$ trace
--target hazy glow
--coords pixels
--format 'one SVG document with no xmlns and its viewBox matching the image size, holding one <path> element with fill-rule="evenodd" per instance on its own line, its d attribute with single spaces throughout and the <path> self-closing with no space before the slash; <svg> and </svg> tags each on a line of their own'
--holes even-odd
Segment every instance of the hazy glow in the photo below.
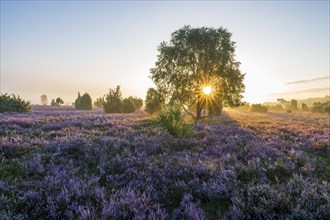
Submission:
<svg viewBox="0 0 330 220">
<path fill-rule="evenodd" d="M 212 91 L 212 88 L 209 86 L 204 86 L 203 88 L 203 92 L 205 95 L 209 95 Z"/>
<path fill-rule="evenodd" d="M 185 25 L 227 28 L 232 34 L 232 40 L 236 42 L 236 58 L 241 64 L 241 72 L 246 73 L 244 101 L 253 102 L 260 102 L 282 98 L 297 98 L 329 95 L 329 80 L 324 77 L 329 75 L 329 25 L 329 1 L 179 1 L 0 1 L 0 34 L 1 52 L 0 93 L 14 93 L 36 104 L 40 104 L 40 96 L 45 93 L 49 100 L 60 97 L 68 104 L 74 102 L 78 92 L 89 92 L 93 100 L 103 95 L 111 88 L 121 85 L 124 97 L 131 95 L 145 98 L 147 89 L 154 86 L 149 71 L 154 65 L 157 59 L 157 48 L 161 42 L 170 40 L 171 33 Z"/>
</svg>

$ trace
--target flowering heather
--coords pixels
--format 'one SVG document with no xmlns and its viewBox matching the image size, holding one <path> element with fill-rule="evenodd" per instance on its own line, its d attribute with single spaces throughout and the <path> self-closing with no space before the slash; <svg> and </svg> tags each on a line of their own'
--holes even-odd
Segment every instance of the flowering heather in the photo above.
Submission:
<svg viewBox="0 0 330 220">
<path fill-rule="evenodd" d="M 33 107 L 31 113 L 5 113 L 0 115 L 0 219 L 330 219 L 330 137 L 329 117 L 322 115 L 295 112 L 291 114 L 270 112 L 266 113 L 254 113 L 236 110 L 226 110 L 221 117 L 215 117 L 194 124 L 195 135 L 191 138 L 175 137 L 157 127 L 152 118 L 143 113 L 121 114 L 105 114 L 99 110 L 87 111 L 79 111 L 69 107 L 40 107 Z"/>
</svg>

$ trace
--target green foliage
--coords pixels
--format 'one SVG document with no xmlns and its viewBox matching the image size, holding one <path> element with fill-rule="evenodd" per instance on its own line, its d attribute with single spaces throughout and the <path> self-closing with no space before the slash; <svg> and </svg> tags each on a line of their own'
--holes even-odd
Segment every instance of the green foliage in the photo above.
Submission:
<svg viewBox="0 0 330 220">
<path fill-rule="evenodd" d="M 96 99 L 93 104 L 94 104 L 94 106 L 98 108 L 102 108 L 103 106 L 104 98 L 102 97 L 100 97 Z"/>
<path fill-rule="evenodd" d="M 75 109 L 79 109 L 81 98 L 80 92 L 78 92 L 78 97 L 76 99 L 74 105 L 75 103 Z"/>
<path fill-rule="evenodd" d="M 89 94 L 87 93 L 85 93 L 82 97 L 78 91 L 78 96 L 75 101 L 75 108 L 79 110 L 92 110 L 92 100 Z"/>
<path fill-rule="evenodd" d="M 187 138 L 192 137 L 195 133 L 191 126 L 191 125 L 185 123 L 179 107 L 177 106 L 172 106 L 158 113 L 158 117 L 157 117 L 156 121 L 161 127 L 161 128 L 174 136 L 179 137 L 183 137 Z"/>
<path fill-rule="evenodd" d="M 55 99 L 57 100 L 52 99 L 51 104 L 51 106 L 59 106 L 65 103 L 64 102 L 59 96 L 58 98 Z"/>
<path fill-rule="evenodd" d="M 304 103 L 302 103 L 302 111 L 308 111 L 308 106 Z"/>
<path fill-rule="evenodd" d="M 164 105 L 165 101 L 162 95 L 157 90 L 153 88 L 149 88 L 147 92 L 145 103 L 145 111 L 149 113 L 149 114 L 153 114 L 157 112 L 161 111 Z"/>
<path fill-rule="evenodd" d="M 85 93 L 81 98 L 79 105 L 79 109 L 82 110 L 92 110 L 92 99 L 88 93 Z"/>
<path fill-rule="evenodd" d="M 293 99 L 292 99 L 290 103 L 290 109 L 293 111 L 297 111 L 298 109 L 298 104 L 297 100 Z"/>
<path fill-rule="evenodd" d="M 128 99 L 132 100 L 134 103 L 136 110 L 140 110 L 143 105 L 143 100 L 140 98 L 129 96 Z"/>
<path fill-rule="evenodd" d="M 173 33 L 170 42 L 162 42 L 158 49 L 159 53 L 157 62 L 155 63 L 155 67 L 151 69 L 151 77 L 157 87 L 157 91 L 161 93 L 171 104 L 178 103 L 185 107 L 185 111 L 197 120 L 201 117 L 202 110 L 206 108 L 206 104 L 211 105 L 227 106 L 231 107 L 239 105 L 245 88 L 243 82 L 244 76 L 239 69 L 240 63 L 235 60 L 235 43 L 231 39 L 231 33 L 221 27 L 216 29 L 203 27 L 201 28 L 192 28 L 189 26 L 185 26 Z M 211 95 L 206 95 L 201 91 L 205 85 L 210 85 L 212 89 Z M 196 106 L 194 115 L 189 109 L 190 106 Z M 209 98 L 213 102 L 206 102 Z"/>
<path fill-rule="evenodd" d="M 330 114 L 330 101 L 328 101 L 324 103 L 318 102 L 314 103 L 312 109 L 311 107 L 311 112 L 315 113 L 319 113 L 323 114 L 326 113 Z"/>
<path fill-rule="evenodd" d="M 259 112 L 263 113 L 268 112 L 268 108 L 264 106 L 263 106 L 260 104 L 252 104 L 250 108 L 250 111 L 253 112 Z"/>
<path fill-rule="evenodd" d="M 43 96 L 42 94 L 40 98 L 41 100 L 41 104 L 43 105 L 47 105 L 48 104 L 48 100 L 46 95 L 44 93 Z"/>
<path fill-rule="evenodd" d="M 31 109 L 30 102 L 22 99 L 18 96 L 13 95 L 15 94 L 9 95 L 7 95 L 7 93 L 5 94 L 1 94 L 0 97 L 0 113 L 3 112 L 27 112 L 31 111 Z"/>
<path fill-rule="evenodd" d="M 121 113 L 122 103 L 122 93 L 120 89 L 120 86 L 118 85 L 115 90 L 110 88 L 108 94 L 105 95 L 105 99 L 103 103 L 103 108 L 106 113 Z"/>
<path fill-rule="evenodd" d="M 267 176 L 269 180 L 275 183 L 278 182 L 282 182 L 289 179 L 291 175 L 291 173 L 290 171 L 285 165 L 282 161 L 276 161 L 274 165 L 275 166 L 270 167 L 266 172 L 266 176 Z"/>
<path fill-rule="evenodd" d="M 136 108 L 134 103 L 132 99 L 128 98 L 125 98 L 122 103 L 122 109 L 121 109 L 123 113 L 130 113 L 135 112 Z"/>
<path fill-rule="evenodd" d="M 59 106 L 65 103 L 64 102 L 59 96 L 56 100 L 56 102 L 58 105 Z"/>
</svg>

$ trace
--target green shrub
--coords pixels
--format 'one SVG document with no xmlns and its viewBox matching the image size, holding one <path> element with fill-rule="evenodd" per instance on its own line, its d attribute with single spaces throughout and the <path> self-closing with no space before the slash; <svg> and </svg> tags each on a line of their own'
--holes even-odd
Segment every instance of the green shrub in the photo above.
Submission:
<svg viewBox="0 0 330 220">
<path fill-rule="evenodd" d="M 290 103 L 290 109 L 293 111 L 297 111 L 298 109 L 298 104 L 297 100 L 293 99 L 292 99 Z"/>
<path fill-rule="evenodd" d="M 263 113 L 268 112 L 268 108 L 264 106 L 263 106 L 260 104 L 252 104 L 250 108 L 250 111 L 253 112 L 261 112 Z"/>
<path fill-rule="evenodd" d="M 109 89 L 109 90 L 108 94 L 105 95 L 105 99 L 103 103 L 103 108 L 106 113 L 121 113 L 122 103 L 122 94 L 120 90 L 120 86 L 117 86 L 116 89 Z"/>
<path fill-rule="evenodd" d="M 136 108 L 134 102 L 133 103 L 132 99 L 128 98 L 125 98 L 122 103 L 122 109 L 121 109 L 123 113 L 130 113 L 135 112 Z"/>
<path fill-rule="evenodd" d="M 328 101 L 323 103 L 319 102 L 314 103 L 312 109 L 311 107 L 311 112 L 316 113 L 322 113 L 322 114 L 326 113 L 330 114 L 330 101 Z"/>
<path fill-rule="evenodd" d="M 128 99 L 132 100 L 134 103 L 136 110 L 140 110 L 143 105 L 143 100 L 140 98 L 129 96 Z"/>
<path fill-rule="evenodd" d="M 302 103 L 302 111 L 308 111 L 308 106 L 304 103 Z"/>
<path fill-rule="evenodd" d="M 321 113 L 321 114 L 325 113 L 323 107 L 320 105 L 315 105 L 311 108 L 311 112 L 314 113 Z"/>
<path fill-rule="evenodd" d="M 153 114 L 162 110 L 165 101 L 161 94 L 155 89 L 153 88 L 149 88 L 147 92 L 145 103 L 145 111 L 149 113 L 149 114 Z"/>
<path fill-rule="evenodd" d="M 156 121 L 161 127 L 161 128 L 174 136 L 178 137 L 179 136 L 188 138 L 193 136 L 195 133 L 191 126 L 191 125 L 185 123 L 182 114 L 181 116 L 181 111 L 179 107 L 175 106 L 174 107 L 170 107 L 158 113 L 158 117 L 157 117 Z"/>
<path fill-rule="evenodd" d="M 51 106 L 61 106 L 59 105 L 64 104 L 64 101 L 59 97 L 57 98 L 55 99 L 57 100 L 52 99 L 51 104 Z"/>
<path fill-rule="evenodd" d="M 31 109 L 30 102 L 22 99 L 18 96 L 13 95 L 15 94 L 9 95 L 7 95 L 7 93 L 5 94 L 1 94 L 0 97 L 0 112 L 27 112 L 31 111 Z"/>
<path fill-rule="evenodd" d="M 87 93 L 85 93 L 81 98 L 79 102 L 78 109 L 81 110 L 92 110 L 92 100 L 89 94 Z"/>
<path fill-rule="evenodd" d="M 79 109 L 81 98 L 80 92 L 78 92 L 78 97 L 76 99 L 74 105 L 75 103 L 75 109 Z"/>
<path fill-rule="evenodd" d="M 96 99 L 93 104 L 94 104 L 95 107 L 102 108 L 103 106 L 104 98 L 102 97 L 100 97 Z"/>
</svg>

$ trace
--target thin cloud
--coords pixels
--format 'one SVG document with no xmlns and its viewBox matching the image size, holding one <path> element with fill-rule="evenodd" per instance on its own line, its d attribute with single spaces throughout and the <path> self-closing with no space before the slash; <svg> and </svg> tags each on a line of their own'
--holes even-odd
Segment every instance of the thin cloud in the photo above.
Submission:
<svg viewBox="0 0 330 220">
<path fill-rule="evenodd" d="M 293 81 L 287 82 L 284 84 L 296 84 L 307 83 L 315 81 L 324 80 L 329 79 L 329 76 L 325 76 L 321 77 L 315 78 L 303 80 Z"/>
<path fill-rule="evenodd" d="M 306 93 L 311 93 L 315 92 L 313 93 L 324 92 L 328 92 L 328 93 L 330 92 L 330 88 L 328 87 L 322 87 L 318 88 L 315 88 L 303 90 L 290 91 L 288 92 L 276 93 L 270 94 L 270 96 L 287 95 L 293 94 Z"/>
</svg>

